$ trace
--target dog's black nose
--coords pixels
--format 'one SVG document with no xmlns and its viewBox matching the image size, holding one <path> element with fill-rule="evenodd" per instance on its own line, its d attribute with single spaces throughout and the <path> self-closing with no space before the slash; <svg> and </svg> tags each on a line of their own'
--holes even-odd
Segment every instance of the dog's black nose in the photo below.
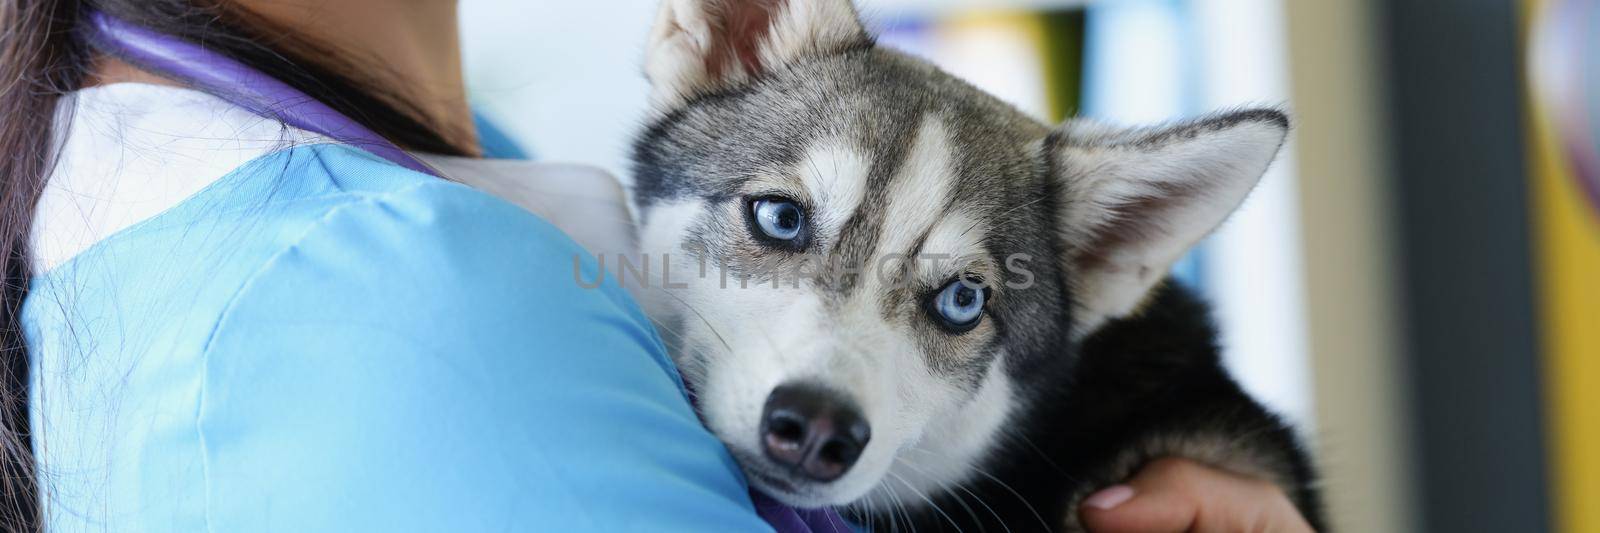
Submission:
<svg viewBox="0 0 1600 533">
<path fill-rule="evenodd" d="M 826 482 L 838 479 L 853 466 L 870 439 L 870 426 L 855 405 L 837 393 L 816 385 L 804 384 L 788 384 L 776 388 L 766 401 L 762 418 L 761 439 L 767 456 L 778 463 L 791 467 L 811 479 Z"/>
</svg>

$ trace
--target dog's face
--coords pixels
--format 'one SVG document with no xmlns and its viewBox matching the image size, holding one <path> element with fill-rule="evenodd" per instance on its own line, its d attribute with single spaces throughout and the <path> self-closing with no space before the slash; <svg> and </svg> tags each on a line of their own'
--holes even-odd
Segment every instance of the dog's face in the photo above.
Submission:
<svg viewBox="0 0 1600 533">
<path fill-rule="evenodd" d="M 1283 142 L 1286 120 L 1274 111 L 1244 111 L 1162 129 L 1118 130 L 1076 122 L 1053 130 L 924 62 L 874 46 L 846 0 L 666 0 L 652 36 L 646 64 L 658 116 L 636 146 L 636 201 L 643 217 L 642 250 L 659 270 L 642 294 L 697 398 L 701 417 L 730 448 L 754 485 L 794 506 L 883 505 L 968 479 L 1004 442 L 1006 422 L 1038 388 L 1067 384 L 1042 382 L 1039 368 L 1071 357 L 1073 341 L 1107 319 L 1131 313 L 1171 264 L 1239 204 Z"/>
</svg>

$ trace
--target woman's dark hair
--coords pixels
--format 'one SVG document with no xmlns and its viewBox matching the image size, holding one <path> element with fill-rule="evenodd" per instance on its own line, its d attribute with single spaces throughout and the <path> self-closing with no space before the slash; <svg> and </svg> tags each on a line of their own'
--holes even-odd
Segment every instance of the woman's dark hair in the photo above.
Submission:
<svg viewBox="0 0 1600 533">
<path fill-rule="evenodd" d="M 5 275 L 0 291 L 0 531 L 34 531 L 42 528 L 42 504 L 29 424 L 29 356 L 20 317 L 30 282 L 29 238 L 37 203 L 54 161 L 55 119 L 59 98 L 83 86 L 99 52 L 87 37 L 85 15 L 95 10 L 200 44 L 281 80 L 408 149 L 455 155 L 469 154 L 473 148 L 454 145 L 399 95 L 375 90 L 371 82 L 339 73 L 372 71 L 353 67 L 352 57 L 335 64 L 339 55 L 286 29 L 276 27 L 225 0 L 0 0 L 0 269 Z"/>
</svg>

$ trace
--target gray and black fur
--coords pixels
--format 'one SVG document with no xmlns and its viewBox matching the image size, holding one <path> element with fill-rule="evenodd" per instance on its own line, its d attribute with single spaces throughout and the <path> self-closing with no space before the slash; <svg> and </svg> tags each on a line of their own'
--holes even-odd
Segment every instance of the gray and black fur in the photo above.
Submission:
<svg viewBox="0 0 1600 533">
<path fill-rule="evenodd" d="M 763 282 L 798 258 L 797 250 L 775 250 L 748 235 L 752 230 L 742 213 L 752 195 L 804 181 L 772 176 L 795 172 L 831 176 L 831 169 L 804 168 L 819 144 L 840 144 L 862 160 L 857 206 L 803 249 L 845 265 L 868 265 L 893 240 L 914 255 L 933 239 L 941 219 L 962 216 L 980 226 L 983 275 L 1028 288 L 998 289 L 975 333 L 953 336 L 924 324 L 927 286 L 881 289 L 858 276 L 842 275 L 836 283 L 809 282 L 765 296 L 691 288 L 650 305 L 691 386 L 701 391 L 702 417 L 727 443 L 756 485 L 791 503 L 845 505 L 866 523 L 922 531 L 1076 530 L 1076 506 L 1090 491 L 1125 480 L 1150 459 L 1177 455 L 1274 482 L 1316 528 L 1324 527 L 1312 464 L 1290 426 L 1246 395 L 1221 366 L 1216 332 L 1204 303 L 1179 284 L 1162 280 L 1167 264 L 1127 260 L 1136 243 L 1162 242 L 1149 256 L 1163 258 L 1192 244 L 1243 198 L 1237 184 L 1215 185 L 1212 177 L 1254 173 L 1244 190 L 1260 175 L 1251 162 L 1197 156 L 1219 132 L 1218 148 L 1244 146 L 1232 136 L 1242 127 L 1264 133 L 1262 169 L 1281 141 L 1288 119 L 1276 110 L 1235 111 L 1165 128 L 1119 129 L 1080 123 L 1052 129 L 919 59 L 878 47 L 859 26 L 811 28 L 855 22 L 855 13 L 844 0 L 798 1 L 666 0 L 646 66 L 656 88 L 656 114 L 635 144 L 634 198 L 642 218 L 645 251 L 676 255 Z M 913 392 L 952 406 L 932 415 L 911 407 L 881 408 L 875 426 L 915 411 L 930 427 L 959 419 L 965 411 L 1003 413 L 971 457 L 947 458 L 969 471 L 931 476 L 919 500 L 901 493 L 910 516 L 889 510 L 880 498 L 888 481 L 841 479 L 861 490 L 779 480 L 741 433 L 749 423 L 724 420 L 744 416 L 777 381 L 789 379 L 823 380 L 839 364 L 850 378 L 823 384 L 847 396 L 878 387 L 900 387 L 882 395 L 891 398 Z M 719 375 L 750 346 L 774 343 L 769 332 L 741 344 L 740 329 L 761 329 L 771 298 L 805 298 L 818 331 L 842 331 L 813 365 L 750 374 L 752 393 L 707 394 L 745 377 Z M 927 228 L 892 219 L 909 180 L 926 178 L 906 171 L 930 156 L 929 145 L 946 149 L 948 179 Z M 919 356 L 912 370 L 930 375 L 925 386 L 887 382 L 909 370 L 875 371 L 870 359 L 895 340 L 914 339 L 896 350 Z M 896 471 L 944 428 L 906 429 L 888 453 Z M 1175 174 L 1163 182 L 1131 174 L 1125 187 L 1101 176 L 1126 167 Z M 847 315 L 865 308 L 883 322 L 884 338 Z M 1024 271 L 995 267 L 1020 254 L 1031 258 Z M 828 202 L 813 198 L 800 202 L 820 213 Z M 1003 402 L 998 411 L 972 404 Z M 1136 162 L 1162 156 L 1155 166 Z"/>
<path fill-rule="evenodd" d="M 1068 525 L 1050 524 L 1071 530 L 1077 506 L 1091 491 L 1121 482 L 1151 460 L 1169 456 L 1184 457 L 1273 481 L 1282 489 L 1316 531 L 1327 529 L 1314 465 L 1291 427 L 1242 391 L 1221 365 L 1214 327 L 1204 302 L 1178 283 L 1167 282 L 1140 316 L 1112 321 L 1083 342 L 1072 358 L 1040 357 L 1041 365 L 1023 370 L 1039 377 L 1033 410 L 1018 416 L 1019 433 L 1008 441 L 987 466 L 994 479 L 982 478 L 933 499 L 949 518 L 927 509 L 913 515 L 908 531 L 1010 531 L 1045 530 L 1036 517 L 1068 517 Z M 897 519 L 861 514 L 879 530 L 888 529 Z"/>
</svg>

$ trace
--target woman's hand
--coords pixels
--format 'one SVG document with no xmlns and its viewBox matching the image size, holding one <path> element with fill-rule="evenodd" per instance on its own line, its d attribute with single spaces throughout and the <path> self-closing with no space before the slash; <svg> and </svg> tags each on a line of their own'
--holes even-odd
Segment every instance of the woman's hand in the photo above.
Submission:
<svg viewBox="0 0 1600 533">
<path fill-rule="evenodd" d="M 1227 472 L 1184 459 L 1166 458 L 1151 462 L 1125 484 L 1106 488 L 1086 498 L 1079 512 L 1083 524 L 1094 533 L 1171 532 L 1217 533 L 1230 532 L 1311 532 L 1311 528 L 1283 492 L 1272 483 Z"/>
</svg>

